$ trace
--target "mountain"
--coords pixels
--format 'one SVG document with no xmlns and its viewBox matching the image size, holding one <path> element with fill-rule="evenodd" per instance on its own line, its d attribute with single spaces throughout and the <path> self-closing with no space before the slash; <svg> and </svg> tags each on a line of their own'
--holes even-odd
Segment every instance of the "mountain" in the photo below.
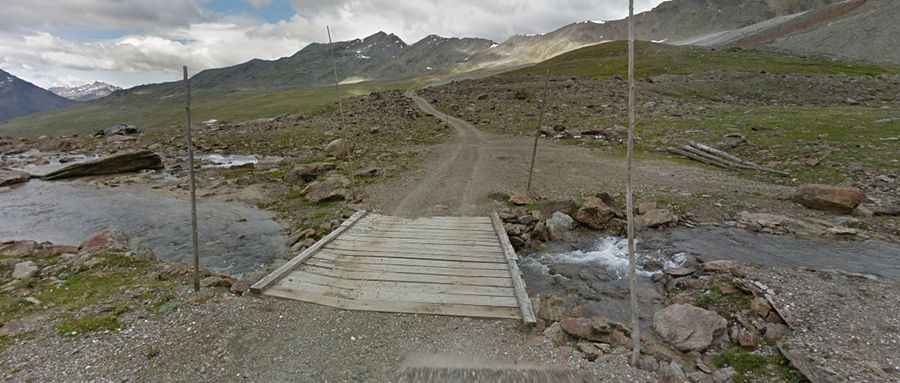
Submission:
<svg viewBox="0 0 900 383">
<path fill-rule="evenodd" d="M 0 121 L 5 121 L 20 116 L 62 108 L 75 104 L 75 102 L 56 95 L 48 91 L 16 77 L 0 69 Z"/>
<path fill-rule="evenodd" d="M 105 97 L 114 92 L 122 88 L 102 82 L 97 81 L 92 83 L 71 87 L 52 87 L 47 89 L 57 95 L 76 101 L 89 101 Z"/>
</svg>

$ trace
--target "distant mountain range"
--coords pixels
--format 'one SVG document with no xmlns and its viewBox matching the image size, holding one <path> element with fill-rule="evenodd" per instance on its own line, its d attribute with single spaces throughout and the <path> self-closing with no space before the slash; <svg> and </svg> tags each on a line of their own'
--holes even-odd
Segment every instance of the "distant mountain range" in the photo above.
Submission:
<svg viewBox="0 0 900 383">
<path fill-rule="evenodd" d="M 20 116 L 57 109 L 75 104 L 74 101 L 61 97 L 37 86 L 12 75 L 0 69 L 0 122 L 5 121 Z"/>
<path fill-rule="evenodd" d="M 57 95 L 76 101 L 90 101 L 104 97 L 120 89 L 119 87 L 102 82 L 96 81 L 95 82 L 78 86 L 66 87 L 52 87 L 47 90 Z"/>
</svg>

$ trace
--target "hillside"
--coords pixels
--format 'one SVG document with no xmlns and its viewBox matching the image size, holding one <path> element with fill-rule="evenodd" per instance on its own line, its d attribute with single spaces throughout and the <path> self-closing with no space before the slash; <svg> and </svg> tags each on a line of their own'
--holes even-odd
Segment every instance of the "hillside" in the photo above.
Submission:
<svg viewBox="0 0 900 383">
<path fill-rule="evenodd" d="M 50 92 L 18 78 L 4 71 L 0 70 L 0 121 L 5 121 L 20 116 L 63 108 L 75 104 L 75 102 L 56 95 Z"/>
</svg>

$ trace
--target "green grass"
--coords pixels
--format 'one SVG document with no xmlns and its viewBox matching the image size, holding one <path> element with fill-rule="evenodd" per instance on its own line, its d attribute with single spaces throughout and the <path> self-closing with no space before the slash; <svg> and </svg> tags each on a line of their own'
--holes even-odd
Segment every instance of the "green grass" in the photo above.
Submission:
<svg viewBox="0 0 900 383">
<path fill-rule="evenodd" d="M 805 381 L 801 374 L 796 371 L 789 366 L 789 362 L 779 354 L 767 356 L 751 353 L 739 347 L 732 347 L 715 357 L 713 363 L 716 368 L 721 368 L 729 366 L 735 369 L 734 383 L 765 382 L 779 381 L 784 382 L 797 383 Z"/>
<path fill-rule="evenodd" d="M 738 49 L 720 50 L 688 46 L 675 46 L 640 41 L 636 43 L 636 76 L 641 78 L 665 74 L 688 74 L 712 71 L 758 72 L 763 70 L 770 73 L 872 75 L 900 73 L 900 67 L 836 61 L 818 58 L 808 58 L 755 50 L 742 50 Z M 601 78 L 619 75 L 624 77 L 627 72 L 627 41 L 616 41 L 591 46 L 572 51 L 530 67 L 505 73 L 505 76 L 544 75 L 549 68 L 553 75 L 563 75 Z"/>
<path fill-rule="evenodd" d="M 173 126 L 184 126 L 184 93 L 180 87 L 167 84 L 135 89 L 122 96 L 113 96 L 93 102 L 61 110 L 21 117 L 0 125 L 0 135 L 25 136 L 89 134 L 118 123 L 129 123 L 150 132 Z M 240 121 L 300 113 L 313 113 L 331 106 L 336 100 L 335 91 L 333 87 L 269 90 L 237 90 L 201 89 L 192 91 L 192 119 L 197 123 L 212 119 L 223 121 Z M 339 86 L 340 96 L 345 97 L 364 95 L 374 91 L 393 89 L 408 89 L 419 85 L 418 81 L 410 80 L 401 82 L 363 83 Z"/>
<path fill-rule="evenodd" d="M 73 336 L 85 334 L 93 332 L 108 330 L 113 331 L 123 328 L 118 319 L 119 314 L 115 313 L 110 313 L 98 315 L 89 315 L 77 319 L 71 318 L 63 321 L 57 325 L 56 329 L 59 334 Z"/>
</svg>

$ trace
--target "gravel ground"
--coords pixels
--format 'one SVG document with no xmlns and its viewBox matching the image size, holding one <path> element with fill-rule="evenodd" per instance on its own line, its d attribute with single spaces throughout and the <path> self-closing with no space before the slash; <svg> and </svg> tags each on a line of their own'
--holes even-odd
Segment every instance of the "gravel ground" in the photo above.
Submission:
<svg viewBox="0 0 900 383">
<path fill-rule="evenodd" d="M 900 283 L 870 280 L 835 272 L 818 272 L 789 268 L 756 269 L 749 276 L 773 289 L 780 311 L 785 315 L 794 332 L 784 343 L 785 349 L 798 354 L 798 359 L 792 362 L 814 381 L 831 382 L 900 382 Z M 806 369 L 797 363 L 805 361 Z"/>
</svg>

